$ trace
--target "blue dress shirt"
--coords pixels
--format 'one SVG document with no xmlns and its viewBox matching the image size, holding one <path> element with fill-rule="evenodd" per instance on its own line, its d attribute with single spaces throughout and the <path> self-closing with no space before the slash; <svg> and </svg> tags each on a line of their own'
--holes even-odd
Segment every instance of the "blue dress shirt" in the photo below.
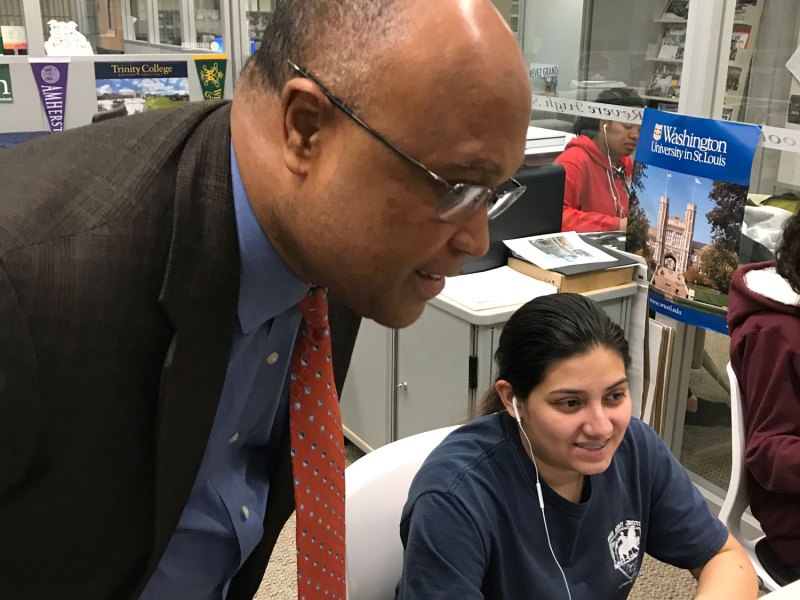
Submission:
<svg viewBox="0 0 800 600">
<path fill-rule="evenodd" d="M 166 550 L 140 598 L 144 600 L 193 600 L 225 598 L 231 579 L 261 539 L 269 487 L 267 466 L 287 420 L 290 359 L 301 317 L 298 304 L 310 286 L 299 280 L 276 252 L 255 218 L 240 177 L 234 151 L 231 146 L 232 183 L 241 263 L 238 317 L 221 398 L 198 474 L 179 522 Z"/>
</svg>

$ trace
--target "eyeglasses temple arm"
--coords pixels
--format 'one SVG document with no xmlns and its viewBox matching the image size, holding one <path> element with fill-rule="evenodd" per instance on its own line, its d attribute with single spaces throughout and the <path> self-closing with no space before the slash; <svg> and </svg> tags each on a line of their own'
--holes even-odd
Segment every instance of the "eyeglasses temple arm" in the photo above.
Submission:
<svg viewBox="0 0 800 600">
<path fill-rule="evenodd" d="M 287 60 L 288 65 L 301 76 L 310 80 L 317 85 L 326 97 L 335 105 L 363 128 L 391 150 L 401 157 L 427 172 L 434 180 L 451 190 L 455 189 L 451 184 L 433 172 L 421 162 L 409 155 L 379 133 L 375 130 L 355 113 L 349 106 L 336 96 L 329 90 L 312 74 L 294 63 L 290 60 Z"/>
</svg>

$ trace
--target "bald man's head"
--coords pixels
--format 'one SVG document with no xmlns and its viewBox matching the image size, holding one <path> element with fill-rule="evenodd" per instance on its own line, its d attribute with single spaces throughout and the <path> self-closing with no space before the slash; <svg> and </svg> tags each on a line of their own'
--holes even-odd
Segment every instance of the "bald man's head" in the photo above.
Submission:
<svg viewBox="0 0 800 600">
<path fill-rule="evenodd" d="M 324 73 L 326 81 L 332 88 L 353 90 L 352 104 L 357 104 L 355 96 L 359 96 L 370 65 L 379 59 L 402 34 L 407 15 L 403 5 L 409 4 L 404 0 L 285 0 L 277 5 L 263 36 L 261 45 L 248 64 L 245 73 L 250 81 L 279 94 L 292 74 L 287 65 L 288 59 L 314 72 Z"/>
<path fill-rule="evenodd" d="M 391 68 L 391 59 L 406 60 L 402 43 L 412 41 L 415 54 L 436 57 L 443 65 L 459 57 L 442 55 L 447 48 L 480 42 L 497 43 L 500 39 L 513 47 L 512 54 L 517 51 L 513 35 L 494 6 L 486 0 L 284 0 L 277 5 L 263 36 L 261 46 L 245 67 L 245 77 L 248 81 L 279 95 L 288 79 L 295 75 L 287 66 L 288 60 L 322 76 L 330 89 L 347 91 L 350 104 L 355 108 L 373 99 L 368 82 L 375 70 Z M 460 56 L 462 60 L 468 62 L 472 53 L 488 50 L 475 47 Z M 506 60 L 508 55 L 498 50 L 497 59 Z"/>
<path fill-rule="evenodd" d="M 487 204 L 495 187 L 503 186 L 521 165 L 531 105 L 527 70 L 512 32 L 489 0 L 283 0 L 258 52 L 250 62 L 232 103 L 231 132 L 237 162 L 251 205 L 274 247 L 294 272 L 305 280 L 326 287 L 358 313 L 391 327 L 407 326 L 419 316 L 427 300 L 440 293 L 445 275 L 458 274 L 467 255 L 485 254 L 488 245 Z M 458 217 L 441 208 L 452 204 L 454 195 L 467 188 L 480 190 L 481 203 L 464 203 Z M 304 71 L 291 70 L 289 59 Z"/>
</svg>

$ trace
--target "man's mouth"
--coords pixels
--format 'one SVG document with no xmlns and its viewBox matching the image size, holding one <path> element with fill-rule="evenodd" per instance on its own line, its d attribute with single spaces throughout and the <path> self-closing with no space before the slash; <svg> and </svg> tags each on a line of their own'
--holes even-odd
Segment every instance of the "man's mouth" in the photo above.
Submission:
<svg viewBox="0 0 800 600">
<path fill-rule="evenodd" d="M 439 281 L 443 279 L 445 275 L 437 273 L 430 273 L 425 271 L 417 270 L 416 273 L 423 278 L 428 279 L 434 281 Z"/>
</svg>

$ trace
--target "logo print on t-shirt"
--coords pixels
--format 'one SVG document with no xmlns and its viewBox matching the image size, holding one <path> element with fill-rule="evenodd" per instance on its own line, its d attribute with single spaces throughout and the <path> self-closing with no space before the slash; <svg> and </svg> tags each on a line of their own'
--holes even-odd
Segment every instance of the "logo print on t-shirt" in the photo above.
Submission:
<svg viewBox="0 0 800 600">
<path fill-rule="evenodd" d="M 630 580 L 635 576 L 638 571 L 638 560 L 640 548 L 641 526 L 641 522 L 634 520 L 626 520 L 618 524 L 608 536 L 608 540 L 609 548 L 615 569 L 619 570 L 622 573 Z"/>
</svg>

